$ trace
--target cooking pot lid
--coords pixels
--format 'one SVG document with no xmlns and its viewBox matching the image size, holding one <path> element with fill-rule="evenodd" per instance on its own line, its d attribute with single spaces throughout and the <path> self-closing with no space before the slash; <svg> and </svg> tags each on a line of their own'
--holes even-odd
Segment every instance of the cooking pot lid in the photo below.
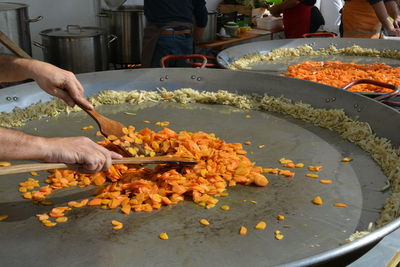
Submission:
<svg viewBox="0 0 400 267">
<path fill-rule="evenodd" d="M 26 7 L 28 6 L 26 4 L 18 3 L 2 2 L 0 4 L 0 11 L 4 11 L 13 10 Z"/>
<path fill-rule="evenodd" d="M 68 25 L 68 26 L 61 28 L 57 28 L 44 30 L 39 33 L 42 35 L 52 37 L 62 37 L 75 38 L 90 37 L 94 37 L 103 34 L 104 32 L 101 28 L 93 27 L 82 27 L 78 25 Z"/>
</svg>

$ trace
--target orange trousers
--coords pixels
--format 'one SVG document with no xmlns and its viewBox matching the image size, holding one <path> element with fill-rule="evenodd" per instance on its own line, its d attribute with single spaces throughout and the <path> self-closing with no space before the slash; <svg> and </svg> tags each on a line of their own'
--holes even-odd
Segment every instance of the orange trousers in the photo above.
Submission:
<svg viewBox="0 0 400 267">
<path fill-rule="evenodd" d="M 366 38 L 379 39 L 382 26 L 379 20 L 376 15 L 374 10 L 367 0 L 350 0 L 345 2 L 343 9 L 342 17 L 343 29 L 343 37 L 360 38 Z"/>
</svg>

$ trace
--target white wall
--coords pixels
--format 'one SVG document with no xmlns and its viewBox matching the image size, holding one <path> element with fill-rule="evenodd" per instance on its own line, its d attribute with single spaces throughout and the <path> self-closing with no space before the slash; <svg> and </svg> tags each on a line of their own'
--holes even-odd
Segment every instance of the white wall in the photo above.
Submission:
<svg viewBox="0 0 400 267">
<path fill-rule="evenodd" d="M 38 16 L 42 16 L 45 18 L 38 22 L 30 24 L 31 36 L 32 42 L 37 41 L 41 42 L 41 38 L 39 32 L 46 29 L 61 27 L 71 24 L 77 24 L 83 26 L 96 26 L 95 6 L 96 0 L 23 0 L 16 0 L 15 2 L 28 4 L 29 6 L 28 10 L 30 19 Z M 43 59 L 42 53 L 41 49 L 34 46 L 32 46 L 33 50 L 33 57 L 37 59 Z"/>
</svg>

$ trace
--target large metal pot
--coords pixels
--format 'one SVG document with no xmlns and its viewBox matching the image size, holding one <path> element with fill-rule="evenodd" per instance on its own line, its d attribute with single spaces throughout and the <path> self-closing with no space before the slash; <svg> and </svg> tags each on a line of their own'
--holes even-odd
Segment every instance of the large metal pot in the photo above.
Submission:
<svg viewBox="0 0 400 267">
<path fill-rule="evenodd" d="M 196 41 L 198 42 L 196 43 L 209 43 L 215 41 L 216 37 L 217 29 L 217 21 L 218 13 L 215 11 L 209 11 L 208 14 L 208 21 L 204 31 L 200 39 Z"/>
<path fill-rule="evenodd" d="M 139 64 L 141 60 L 142 45 L 145 23 L 144 11 L 143 6 L 122 6 L 115 10 L 108 10 L 104 9 L 98 15 L 100 18 L 100 25 L 110 34 L 112 34 L 118 37 L 117 41 L 116 41 L 110 45 L 109 50 L 110 57 L 108 62 L 118 64 Z"/>
<path fill-rule="evenodd" d="M 19 3 L 0 2 L 0 31 L 9 37 L 11 41 L 15 43 L 31 56 L 32 53 L 31 48 L 31 44 L 30 27 L 29 23 L 39 21 L 44 17 L 40 16 L 33 19 L 29 19 L 28 12 L 28 5 Z M 0 43 L 0 53 L 10 54 L 10 51 Z"/>
<path fill-rule="evenodd" d="M 78 25 L 69 25 L 64 28 L 57 28 L 44 30 L 40 32 L 42 39 L 42 44 L 34 42 L 35 45 L 42 48 L 45 61 L 53 64 L 61 68 L 69 70 L 75 73 L 81 73 L 99 71 L 108 69 L 107 54 L 107 42 L 110 43 L 116 39 L 115 35 L 109 41 L 105 31 L 96 27 L 82 27 Z"/>
</svg>

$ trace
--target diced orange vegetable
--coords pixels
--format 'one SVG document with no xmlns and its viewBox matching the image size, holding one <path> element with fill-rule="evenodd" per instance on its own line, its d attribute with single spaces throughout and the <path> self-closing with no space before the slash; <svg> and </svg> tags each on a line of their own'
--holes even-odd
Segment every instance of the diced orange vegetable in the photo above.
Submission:
<svg viewBox="0 0 400 267">
<path fill-rule="evenodd" d="M 54 222 L 47 222 L 42 224 L 47 227 L 53 227 L 58 224 Z"/>
<path fill-rule="evenodd" d="M 344 203 L 335 203 L 334 206 L 336 207 L 340 207 L 344 208 L 348 207 L 348 205 Z"/>
<path fill-rule="evenodd" d="M 90 130 L 94 128 L 92 125 L 87 126 L 83 127 L 82 126 L 82 130 Z"/>
<path fill-rule="evenodd" d="M 331 180 L 320 180 L 319 182 L 323 184 L 330 184 L 334 182 Z"/>
<path fill-rule="evenodd" d="M 322 198 L 320 196 L 316 196 L 318 197 L 313 198 L 312 203 L 316 205 L 322 205 L 323 203 Z"/>
<path fill-rule="evenodd" d="M 313 178 L 319 178 L 319 175 L 311 173 L 309 173 L 305 175 L 308 177 Z"/>
<path fill-rule="evenodd" d="M 316 172 L 320 171 L 323 167 L 324 166 L 310 166 L 307 168 L 311 171 L 316 171 Z"/>
<path fill-rule="evenodd" d="M 160 233 L 159 236 L 160 239 L 164 240 L 168 240 L 169 239 L 168 234 L 164 232 L 165 233 Z"/>
<path fill-rule="evenodd" d="M 241 235 L 246 235 L 247 233 L 247 228 L 245 226 L 241 226 L 239 233 Z"/>
<path fill-rule="evenodd" d="M 266 222 L 262 221 L 260 221 L 255 227 L 255 229 L 259 230 L 263 230 L 265 229 L 267 225 Z"/>
<path fill-rule="evenodd" d="M 203 225 L 208 226 L 210 224 L 208 220 L 204 219 L 200 219 L 200 221 L 199 222 Z"/>
<path fill-rule="evenodd" d="M 304 167 L 304 164 L 302 163 L 297 163 L 296 165 L 295 163 L 295 168 L 300 168 Z"/>
<path fill-rule="evenodd" d="M 277 218 L 278 220 L 283 221 L 285 218 L 285 216 L 283 215 L 278 215 Z"/>
<path fill-rule="evenodd" d="M 46 214 L 36 214 L 36 218 L 37 217 L 39 221 L 48 220 L 49 218 L 50 217 Z"/>
<path fill-rule="evenodd" d="M 33 171 L 29 173 L 33 176 L 38 176 L 39 174 L 37 172 Z"/>
<path fill-rule="evenodd" d="M 244 141 L 244 144 L 250 146 L 251 144 L 251 142 L 250 141 L 246 141 L 245 143 Z"/>
<path fill-rule="evenodd" d="M 346 157 L 341 160 L 343 162 L 349 162 L 353 160 L 352 158 Z"/>
</svg>

